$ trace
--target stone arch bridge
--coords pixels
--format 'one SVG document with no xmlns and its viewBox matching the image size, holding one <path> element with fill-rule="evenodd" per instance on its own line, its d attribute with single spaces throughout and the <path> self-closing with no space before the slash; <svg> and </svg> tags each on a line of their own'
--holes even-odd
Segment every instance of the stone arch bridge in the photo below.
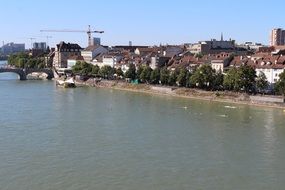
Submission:
<svg viewBox="0 0 285 190">
<path fill-rule="evenodd" d="M 35 72 L 42 73 L 46 73 L 47 75 L 47 79 L 51 79 L 55 77 L 54 76 L 52 69 L 25 69 L 15 68 L 11 68 L 5 67 L 7 68 L 0 68 L 0 73 L 10 72 L 15 73 L 19 75 L 19 79 L 22 80 L 27 80 L 27 75 Z"/>
</svg>

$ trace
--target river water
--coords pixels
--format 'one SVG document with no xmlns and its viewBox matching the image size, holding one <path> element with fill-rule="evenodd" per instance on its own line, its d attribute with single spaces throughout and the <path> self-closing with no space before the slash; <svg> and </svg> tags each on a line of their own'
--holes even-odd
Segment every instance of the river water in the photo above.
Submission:
<svg viewBox="0 0 285 190">
<path fill-rule="evenodd" d="M 273 189 L 283 190 L 285 185 L 285 112 L 279 109 L 255 107 L 176 98 L 106 89 L 87 88 L 65 89 L 57 88 L 53 81 L 19 81 L 16 74 L 2 73 L 0 77 L 0 190 L 56 190 L 91 190 L 95 189 L 122 190 L 146 190 L 215 189 L 219 190 L 238 189 L 248 190 Z"/>
</svg>

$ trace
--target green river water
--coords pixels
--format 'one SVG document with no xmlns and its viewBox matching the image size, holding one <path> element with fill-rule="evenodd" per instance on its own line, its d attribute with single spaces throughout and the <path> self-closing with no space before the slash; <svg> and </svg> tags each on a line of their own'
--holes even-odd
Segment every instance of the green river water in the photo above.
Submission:
<svg viewBox="0 0 285 190">
<path fill-rule="evenodd" d="M 226 190 L 230 189 L 247 190 L 257 190 L 266 189 L 283 190 L 285 186 L 285 112 L 279 109 L 245 106 L 169 97 L 106 89 L 86 88 L 67 89 L 57 88 L 54 81 L 19 81 L 16 74 L 9 73 L 1 73 L 0 78 L 0 190 L 138 190 L 186 190 L 190 189 L 199 190 L 209 189 Z"/>
</svg>

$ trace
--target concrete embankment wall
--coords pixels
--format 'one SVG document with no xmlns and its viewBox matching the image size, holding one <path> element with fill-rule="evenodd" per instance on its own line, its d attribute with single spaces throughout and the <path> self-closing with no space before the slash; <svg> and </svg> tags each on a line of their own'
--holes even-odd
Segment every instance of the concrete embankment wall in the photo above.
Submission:
<svg viewBox="0 0 285 190">
<path fill-rule="evenodd" d="M 283 99 L 282 97 L 278 97 L 264 96 L 250 96 L 250 100 L 253 102 L 257 102 L 270 103 L 283 103 Z"/>
<path fill-rule="evenodd" d="M 151 90 L 157 92 L 167 94 L 174 94 L 174 92 L 175 88 L 166 87 L 152 86 L 151 85 Z"/>
</svg>

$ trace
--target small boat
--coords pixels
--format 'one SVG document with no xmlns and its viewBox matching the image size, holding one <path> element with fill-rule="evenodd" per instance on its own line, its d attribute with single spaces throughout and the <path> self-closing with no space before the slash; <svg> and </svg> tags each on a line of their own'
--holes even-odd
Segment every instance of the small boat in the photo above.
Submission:
<svg viewBox="0 0 285 190">
<path fill-rule="evenodd" d="M 75 82 L 73 78 L 69 78 L 71 79 L 63 80 L 57 80 L 56 83 L 57 86 L 67 88 L 75 88 L 76 87 Z"/>
</svg>

